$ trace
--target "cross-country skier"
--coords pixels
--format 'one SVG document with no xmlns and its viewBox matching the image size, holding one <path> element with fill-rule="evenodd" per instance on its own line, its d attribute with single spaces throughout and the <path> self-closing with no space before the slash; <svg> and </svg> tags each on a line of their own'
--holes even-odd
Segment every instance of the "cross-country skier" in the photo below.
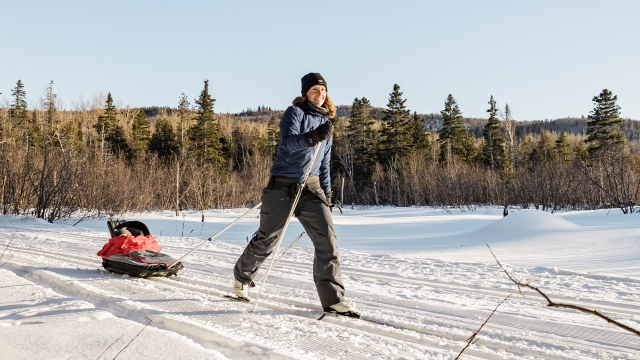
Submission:
<svg viewBox="0 0 640 360">
<path fill-rule="evenodd" d="M 331 211 L 330 157 L 332 142 L 333 126 L 328 117 L 335 116 L 336 108 L 327 93 L 327 85 L 325 79 L 318 73 L 310 73 L 301 78 L 302 85 L 301 94 L 293 100 L 293 105 L 286 109 L 280 122 L 280 140 L 276 158 L 270 172 L 271 176 L 262 193 L 262 204 L 260 216 L 260 226 L 236 263 L 234 270 L 234 292 L 240 298 L 248 300 L 248 288 L 254 286 L 253 280 L 262 264 L 272 252 L 278 237 L 285 224 L 298 188 L 301 184 L 314 152 L 314 147 L 319 144 L 320 148 L 294 213 L 310 237 L 315 248 L 313 275 L 320 301 L 325 311 L 355 317 L 360 317 L 343 298 L 345 290 L 342 282 L 337 247 L 337 239 L 334 229 Z"/>
</svg>

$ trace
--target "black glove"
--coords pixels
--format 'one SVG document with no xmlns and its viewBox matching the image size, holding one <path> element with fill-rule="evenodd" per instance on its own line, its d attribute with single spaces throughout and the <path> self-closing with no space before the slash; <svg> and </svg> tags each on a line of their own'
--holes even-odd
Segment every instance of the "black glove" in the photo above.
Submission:
<svg viewBox="0 0 640 360">
<path fill-rule="evenodd" d="M 324 140 L 328 140 L 332 136 L 333 132 L 333 125 L 329 120 L 319 126 L 315 129 L 306 133 L 305 136 L 305 141 L 309 147 L 313 147 L 318 143 Z"/>
<path fill-rule="evenodd" d="M 325 197 L 326 199 L 331 212 L 333 212 L 332 211 L 334 207 L 332 200 L 332 191 L 327 191 L 329 192 L 325 192 Z"/>
<path fill-rule="evenodd" d="M 333 205 L 332 200 L 332 196 L 333 192 L 331 191 L 327 191 L 329 192 L 325 192 L 325 197 L 330 204 Z"/>
<path fill-rule="evenodd" d="M 332 211 L 335 206 L 332 200 L 333 191 L 329 191 L 325 193 L 325 197 L 327 200 L 329 204 L 330 211 L 332 212 Z M 341 214 L 343 214 L 342 206 L 340 202 L 338 202 L 338 206 L 337 207 Z"/>
</svg>

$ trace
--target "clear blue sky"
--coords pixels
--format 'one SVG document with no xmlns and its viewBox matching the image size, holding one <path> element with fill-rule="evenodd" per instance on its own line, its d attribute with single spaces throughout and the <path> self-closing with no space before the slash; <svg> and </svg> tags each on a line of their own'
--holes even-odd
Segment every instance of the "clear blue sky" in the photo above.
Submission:
<svg viewBox="0 0 640 360">
<path fill-rule="evenodd" d="M 301 75 L 319 71 L 327 80 L 329 93 L 337 104 L 351 104 L 355 97 L 368 97 L 375 106 L 385 106 L 394 82 L 400 85 L 410 109 L 423 113 L 440 111 L 449 92 L 457 99 L 464 116 L 485 117 L 488 99 L 492 94 L 501 108 L 508 102 L 516 119 L 539 119 L 586 115 L 594 107 L 590 99 L 606 87 L 618 95 L 623 117 L 640 118 L 640 1 L 470 1 L 215 1 L 65 1 L 2 1 L 0 8 L 0 97 L 7 99 L 18 78 L 24 82 L 31 105 L 41 96 L 50 79 L 67 108 L 81 96 L 88 98 L 99 92 L 111 92 L 117 101 L 132 106 L 177 106 L 182 91 L 192 100 L 201 92 L 204 78 L 209 80 L 217 112 L 234 112 L 261 105 L 284 109 L 299 92 Z"/>
</svg>

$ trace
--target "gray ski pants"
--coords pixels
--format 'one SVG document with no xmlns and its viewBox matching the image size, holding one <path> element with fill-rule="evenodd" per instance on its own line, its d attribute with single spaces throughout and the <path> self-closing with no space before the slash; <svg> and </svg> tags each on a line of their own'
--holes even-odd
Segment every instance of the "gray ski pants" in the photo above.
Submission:
<svg viewBox="0 0 640 360">
<path fill-rule="evenodd" d="M 326 308 L 343 300 L 345 291 L 341 279 L 340 267 L 338 259 L 337 240 L 334 229 L 332 217 L 329 207 L 319 198 L 311 192 L 304 190 L 296 208 L 295 214 L 311 239 L 315 248 L 315 254 L 313 266 L 313 277 L 322 307 Z M 263 188 L 262 199 L 262 206 L 260 214 L 260 227 L 257 234 L 249 243 L 235 265 L 234 275 L 237 280 L 246 284 L 250 283 L 255 277 L 261 265 L 272 252 L 278 237 L 283 228 L 291 207 L 288 191 L 283 188 L 268 188 Z"/>
</svg>

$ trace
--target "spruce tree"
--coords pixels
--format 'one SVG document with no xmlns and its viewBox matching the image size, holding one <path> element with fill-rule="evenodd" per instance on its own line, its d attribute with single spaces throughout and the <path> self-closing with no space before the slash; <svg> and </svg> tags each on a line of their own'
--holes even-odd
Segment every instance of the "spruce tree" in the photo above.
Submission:
<svg viewBox="0 0 640 360">
<path fill-rule="evenodd" d="M 449 163 L 457 156 L 466 157 L 468 144 L 468 132 L 464 125 L 462 114 L 456 101 L 450 93 L 445 102 L 445 108 L 441 112 L 443 119 L 443 126 L 439 133 L 439 141 L 441 149 L 441 159 Z"/>
<path fill-rule="evenodd" d="M 589 154 L 593 154 L 602 151 L 613 150 L 624 144 L 624 134 L 621 128 L 622 120 L 619 116 L 621 107 L 616 104 L 617 98 L 608 89 L 604 89 L 600 94 L 592 99 L 595 104 L 595 106 L 588 116 L 589 120 L 587 123 L 587 141 Z"/>
<path fill-rule="evenodd" d="M 143 158 L 145 155 L 148 148 L 151 137 L 150 125 L 145 113 L 143 109 L 139 109 L 137 112 L 132 125 L 131 148 L 131 157 L 134 159 Z"/>
<path fill-rule="evenodd" d="M 155 131 L 151 137 L 148 148 L 150 152 L 156 153 L 162 160 L 171 160 L 173 156 L 179 152 L 179 143 L 174 129 L 167 119 L 163 118 L 157 121 Z"/>
<path fill-rule="evenodd" d="M 420 152 L 425 152 L 430 150 L 430 146 L 429 135 L 423 123 L 423 116 L 417 114 L 417 112 L 414 112 L 409 125 L 411 136 L 411 147 L 413 151 Z"/>
<path fill-rule="evenodd" d="M 111 93 L 109 91 L 107 98 L 103 115 L 99 116 L 94 128 L 98 133 L 100 145 L 103 151 L 110 150 L 118 154 L 128 154 L 130 149 L 129 148 L 125 134 L 124 128 L 118 123 L 117 117 L 118 113 L 113 101 Z"/>
<path fill-rule="evenodd" d="M 28 131 L 29 146 L 37 147 L 41 147 L 42 137 L 42 130 L 39 123 L 38 118 L 38 114 L 37 110 L 33 110 L 28 120 L 29 124 Z"/>
<path fill-rule="evenodd" d="M 588 152 L 587 147 L 584 141 L 580 140 L 573 149 L 573 152 L 577 158 L 579 158 L 583 161 L 587 161 L 589 156 L 588 157 Z"/>
<path fill-rule="evenodd" d="M 483 158 L 484 164 L 488 166 L 493 170 L 498 169 L 504 161 L 504 139 L 500 129 L 500 122 L 497 116 L 498 109 L 492 95 L 489 102 L 490 107 L 487 111 L 489 114 L 489 118 L 483 130 L 483 137 L 485 142 L 483 150 Z"/>
<path fill-rule="evenodd" d="M 535 150 L 534 148 L 533 139 L 531 135 L 526 133 L 522 136 L 518 150 L 517 156 L 518 154 L 518 166 L 530 165 L 531 160 L 535 157 L 533 154 Z"/>
<path fill-rule="evenodd" d="M 26 96 L 26 92 L 22 83 L 21 80 L 17 80 L 16 86 L 11 93 L 13 98 L 9 109 L 10 129 L 6 132 L 12 135 L 19 135 L 26 143 L 28 145 L 30 141 L 28 137 L 29 131 L 28 132 L 29 125 Z M 19 134 L 15 134 L 16 131 Z"/>
<path fill-rule="evenodd" d="M 563 130 L 558 138 L 555 143 L 555 150 L 560 159 L 565 162 L 571 162 L 574 155 L 570 145 L 567 138 L 567 132 Z"/>
<path fill-rule="evenodd" d="M 532 156 L 534 163 L 546 166 L 551 162 L 555 155 L 553 142 L 547 130 L 542 130 L 538 143 L 533 151 Z"/>
<path fill-rule="evenodd" d="M 274 114 L 271 118 L 267 126 L 267 151 L 274 160 L 276 158 L 277 152 L 279 146 L 280 138 L 280 131 L 279 124 L 280 120 Z"/>
<path fill-rule="evenodd" d="M 385 161 L 398 156 L 400 157 L 406 154 L 411 148 L 411 140 L 409 128 L 409 122 L 411 118 L 410 110 L 406 109 L 405 102 L 407 100 L 402 98 L 402 93 L 399 85 L 394 84 L 393 89 L 389 96 L 389 101 L 382 120 L 383 124 L 381 131 L 381 160 Z"/>
<path fill-rule="evenodd" d="M 217 164 L 221 170 L 226 162 L 223 156 L 223 141 L 218 123 L 213 110 L 215 100 L 209 94 L 208 80 L 204 80 L 204 88 L 201 93 L 199 98 L 195 100 L 197 107 L 197 115 L 195 119 L 195 123 L 189 130 L 190 149 L 196 158 L 201 162 L 206 163 Z"/>
<path fill-rule="evenodd" d="M 78 147 L 78 148 L 82 150 L 84 143 L 85 137 L 84 139 L 83 124 L 84 124 L 83 120 L 79 120 L 76 125 L 75 136 L 75 141 Z"/>
<path fill-rule="evenodd" d="M 178 130 L 179 140 L 180 154 L 184 156 L 185 148 L 185 137 L 186 133 L 191 121 L 192 116 L 191 115 L 190 104 L 188 100 L 186 95 L 182 92 L 180 99 L 178 108 L 179 126 Z"/>
<path fill-rule="evenodd" d="M 504 113 L 504 123 L 506 132 L 507 148 L 507 154 L 505 155 L 506 159 L 505 163 L 507 168 L 512 172 L 514 170 L 515 166 L 516 140 L 516 125 L 515 121 L 512 117 L 510 109 L 508 104 L 506 103 Z"/>
<path fill-rule="evenodd" d="M 57 147 L 61 145 L 59 139 L 58 127 L 59 125 L 59 118 L 57 112 L 56 101 L 57 95 L 53 93 L 53 82 L 52 80 L 47 88 L 47 91 L 45 101 L 45 122 L 44 120 L 45 130 L 43 136 L 44 147 L 53 146 Z"/>
<path fill-rule="evenodd" d="M 375 131 L 373 128 L 374 121 L 370 114 L 371 106 L 369 100 L 364 97 L 361 99 L 355 98 L 352 106 L 349 125 L 346 130 L 348 141 L 352 143 L 354 156 L 353 162 L 354 172 L 354 181 L 360 186 L 371 177 L 375 163 L 376 151 L 375 140 Z"/>
</svg>

